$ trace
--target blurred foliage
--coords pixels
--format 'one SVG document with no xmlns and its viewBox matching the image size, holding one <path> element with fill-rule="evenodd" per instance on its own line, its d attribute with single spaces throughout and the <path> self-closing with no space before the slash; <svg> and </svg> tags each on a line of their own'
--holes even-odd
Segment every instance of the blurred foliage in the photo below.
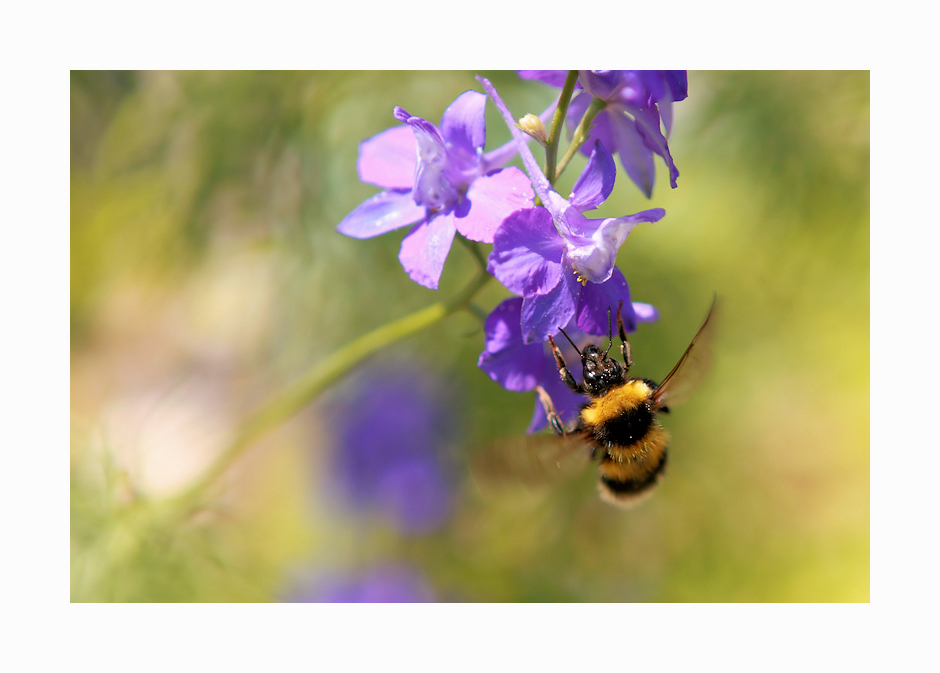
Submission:
<svg viewBox="0 0 940 673">
<path fill-rule="evenodd" d="M 333 439 L 328 405 L 354 381 L 344 383 L 256 445 L 227 475 L 203 510 L 180 522 L 167 515 L 167 498 L 198 476 L 247 412 L 328 354 L 369 329 L 458 292 L 475 271 L 473 258 L 455 244 L 437 293 L 411 283 L 396 261 L 401 233 L 358 242 L 335 233 L 335 224 L 375 190 L 355 174 L 358 142 L 391 126 L 394 104 L 434 121 L 460 92 L 478 87 L 471 72 L 144 72 L 71 74 L 71 517 L 72 601 L 259 601 L 284 599 L 311 577 L 392 562 L 418 567 L 440 601 L 869 601 L 869 74 L 865 72 L 690 72 L 690 98 L 676 105 L 670 146 L 680 172 L 678 189 L 670 191 L 661 163 L 651 202 L 622 177 L 599 214 L 618 215 L 657 205 L 668 210 L 663 221 L 635 229 L 617 259 L 636 300 L 656 304 L 663 317 L 631 337 L 638 376 L 662 377 L 682 352 L 717 292 L 720 311 L 711 373 L 691 401 L 664 420 L 672 436 L 669 473 L 654 497 L 636 509 L 622 512 L 599 501 L 590 469 L 559 485 L 494 493 L 480 488 L 466 472 L 466 457 L 497 437 L 525 432 L 532 410 L 532 395 L 503 391 L 475 366 L 483 342 L 479 319 L 458 314 L 373 359 L 420 368 L 441 379 L 461 418 L 453 455 L 464 476 L 449 524 L 431 535 L 402 536 L 377 517 L 347 512 L 331 495 L 329 467 Z M 508 73 L 486 72 L 516 115 L 544 110 L 555 91 Z M 488 148 L 510 138 L 491 104 L 488 108 Z M 507 295 L 494 281 L 476 299 L 485 312 Z M 584 163 L 573 162 L 559 184 L 569 189 Z M 350 379 L 369 375 L 366 362 Z"/>
</svg>

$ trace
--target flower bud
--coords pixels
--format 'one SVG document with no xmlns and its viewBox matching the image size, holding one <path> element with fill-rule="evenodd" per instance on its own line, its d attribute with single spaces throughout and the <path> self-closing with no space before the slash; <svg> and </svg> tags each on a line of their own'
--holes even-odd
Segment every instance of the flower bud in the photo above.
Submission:
<svg viewBox="0 0 940 673">
<path fill-rule="evenodd" d="M 533 114 L 529 113 L 520 119 L 516 125 L 521 130 L 544 146 L 548 144 L 548 134 L 540 118 Z"/>
</svg>

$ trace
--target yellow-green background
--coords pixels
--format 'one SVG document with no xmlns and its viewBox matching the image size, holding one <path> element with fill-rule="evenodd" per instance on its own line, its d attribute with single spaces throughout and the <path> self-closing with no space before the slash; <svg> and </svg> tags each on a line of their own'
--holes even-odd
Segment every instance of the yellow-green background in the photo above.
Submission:
<svg viewBox="0 0 940 673">
<path fill-rule="evenodd" d="M 360 571 L 386 561 L 416 565 L 442 601 L 869 601 L 869 74 L 865 72 L 689 72 L 689 98 L 677 104 L 670 146 L 681 175 L 678 189 L 670 190 L 661 160 L 651 201 L 621 174 L 604 216 L 664 206 L 666 218 L 633 231 L 617 258 L 636 299 L 657 305 L 662 319 L 631 336 L 638 375 L 661 378 L 682 352 L 717 291 L 720 307 L 711 371 L 692 399 L 664 421 L 672 435 L 669 473 L 654 498 L 633 511 L 619 511 L 597 500 L 592 469 L 557 487 L 482 494 L 466 473 L 464 457 L 494 437 L 522 433 L 530 421 L 532 395 L 505 392 L 475 367 L 483 339 L 478 318 L 460 313 L 370 360 L 420 367 L 440 377 L 453 399 L 458 441 L 449 449 L 458 474 L 453 515 L 441 530 L 424 536 L 401 536 L 377 517 L 354 515 L 335 503 L 325 467 L 332 442 L 327 408 L 342 384 L 258 443 L 212 490 L 210 505 L 195 518 L 171 527 L 151 524 L 147 514 L 197 476 L 245 414 L 310 366 L 372 328 L 458 292 L 474 273 L 474 261 L 455 244 L 436 293 L 410 282 L 396 259 L 402 231 L 365 241 L 347 239 L 333 230 L 345 214 L 376 191 L 355 175 L 358 142 L 395 124 L 390 112 L 395 104 L 435 122 L 458 93 L 478 87 L 471 72 L 71 73 L 71 592 L 73 601 L 281 601 L 311 577 Z M 508 73 L 487 72 L 516 116 L 542 111 L 557 91 Z M 508 130 L 488 105 L 488 149 L 509 138 Z M 507 295 L 495 281 L 477 299 L 487 311 Z M 565 194 L 584 162 L 574 162 L 559 183 Z"/>
</svg>

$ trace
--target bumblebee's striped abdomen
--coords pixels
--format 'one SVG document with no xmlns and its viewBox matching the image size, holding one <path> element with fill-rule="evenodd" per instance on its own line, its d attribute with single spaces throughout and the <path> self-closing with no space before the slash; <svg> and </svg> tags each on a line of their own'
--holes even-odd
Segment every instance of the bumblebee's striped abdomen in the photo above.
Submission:
<svg viewBox="0 0 940 673">
<path fill-rule="evenodd" d="M 615 504 L 626 505 L 635 503 L 643 496 L 651 492 L 663 474 L 666 462 L 668 435 L 656 419 L 651 403 L 653 388 L 647 381 L 637 379 L 628 381 L 623 385 L 594 400 L 581 411 L 581 426 L 586 435 L 597 447 L 602 457 L 600 468 L 600 491 L 604 499 Z"/>
<path fill-rule="evenodd" d="M 608 447 L 599 467 L 600 475 L 599 488 L 602 499 L 617 505 L 630 506 L 639 502 L 652 492 L 663 476 L 667 460 L 668 434 L 654 418 L 644 436 L 634 444 Z"/>
<path fill-rule="evenodd" d="M 610 503 L 622 506 L 631 506 L 638 503 L 651 494 L 661 479 L 664 473 L 668 455 L 665 442 L 663 442 L 655 458 L 650 454 L 650 461 L 642 461 L 635 463 L 628 461 L 619 462 L 614 460 L 608 455 L 603 458 L 600 465 L 599 489 L 601 498 Z"/>
</svg>

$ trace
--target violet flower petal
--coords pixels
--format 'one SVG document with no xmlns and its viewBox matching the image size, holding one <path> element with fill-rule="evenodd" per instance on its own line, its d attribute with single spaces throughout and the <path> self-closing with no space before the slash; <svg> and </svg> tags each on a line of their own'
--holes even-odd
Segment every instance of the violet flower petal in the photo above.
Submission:
<svg viewBox="0 0 940 673">
<path fill-rule="evenodd" d="M 546 294 L 524 297 L 521 315 L 521 326 L 524 343 L 540 342 L 558 331 L 559 326 L 567 324 L 574 315 L 581 286 L 573 273 L 565 273 L 563 268 L 561 281 Z"/>
<path fill-rule="evenodd" d="M 593 210 L 603 203 L 609 196 L 613 189 L 616 177 L 616 167 L 610 153 L 599 141 L 595 141 L 588 163 L 575 183 L 569 198 L 569 203 L 580 211 Z"/>
<path fill-rule="evenodd" d="M 361 181 L 385 188 L 411 189 L 414 183 L 414 175 L 417 162 L 415 140 L 413 133 L 408 126 L 396 126 L 380 133 L 360 143 L 357 167 Z"/>
<path fill-rule="evenodd" d="M 527 80 L 536 80 L 559 88 L 563 87 L 569 71 L 565 70 L 518 70 L 517 73 L 520 78 Z M 580 88 L 580 81 L 575 85 Z"/>
<path fill-rule="evenodd" d="M 656 222 L 665 215 L 665 209 L 656 208 L 619 218 L 593 219 L 581 218 L 582 225 L 572 231 L 583 240 L 590 238 L 588 242 L 578 245 L 568 245 L 567 257 L 576 267 L 584 278 L 595 283 L 603 283 L 611 277 L 618 250 L 631 230 L 640 222 Z M 569 224 L 574 220 L 572 212 L 567 218 Z"/>
<path fill-rule="evenodd" d="M 435 125 L 422 118 L 410 115 L 406 110 L 396 106 L 394 113 L 395 118 L 411 127 L 417 146 L 417 164 L 414 180 L 413 196 L 416 204 L 430 208 L 441 208 L 458 200 L 459 194 L 447 176 L 448 160 L 447 150 L 443 138 Z"/>
<path fill-rule="evenodd" d="M 558 235 L 549 212 L 543 207 L 518 210 L 509 215 L 496 230 L 493 241 L 493 249 L 488 259 L 487 270 L 512 292 L 525 296 L 548 293 L 559 284 L 562 274 L 561 262 L 565 247 L 564 240 Z"/>
<path fill-rule="evenodd" d="M 514 211 L 532 206 L 534 197 L 530 181 L 522 171 L 515 167 L 508 167 L 478 178 L 470 185 L 465 198 L 470 204 L 469 212 L 463 217 L 457 216 L 456 225 L 459 232 L 468 239 L 485 243 L 493 243 L 494 233 L 503 221 Z"/>
<path fill-rule="evenodd" d="M 661 118 L 666 131 L 666 137 L 668 138 L 671 132 L 672 122 L 673 118 L 672 101 L 667 99 L 659 102 L 657 105 L 659 109 Z"/>
<path fill-rule="evenodd" d="M 617 97 L 620 102 L 635 106 L 644 106 L 652 104 L 656 100 L 648 84 L 652 84 L 657 95 L 663 91 L 663 86 L 661 80 L 657 80 L 655 75 L 656 71 L 623 71 L 622 85 Z"/>
<path fill-rule="evenodd" d="M 651 198 L 655 175 L 655 169 L 652 157 L 652 152 L 645 142 L 634 121 L 618 106 L 612 106 L 610 110 L 605 112 L 609 117 L 614 146 L 619 155 L 625 171 L 631 179 L 641 190 L 647 198 Z"/>
<path fill-rule="evenodd" d="M 678 102 L 688 97 L 688 76 L 686 70 L 664 70 L 662 73 L 670 92 L 671 101 Z"/>
<path fill-rule="evenodd" d="M 635 116 L 637 129 L 642 136 L 647 147 L 661 156 L 665 160 L 670 172 L 670 183 L 672 188 L 676 188 L 679 172 L 675 165 L 668 147 L 668 143 L 660 128 L 660 117 L 658 109 L 654 106 L 642 108 L 626 108 Z"/>
<path fill-rule="evenodd" d="M 426 217 L 426 209 L 416 205 L 413 200 L 411 190 L 388 190 L 379 193 L 362 203 L 344 218 L 337 227 L 337 231 L 351 237 L 361 239 L 373 237 L 416 222 Z"/>
<path fill-rule="evenodd" d="M 470 90 L 460 95 L 444 112 L 441 122 L 441 131 L 444 139 L 460 151 L 471 157 L 481 154 L 486 141 L 485 118 L 485 111 L 486 95 L 476 91 Z"/>
<path fill-rule="evenodd" d="M 608 336 L 610 327 L 616 320 L 617 311 L 621 301 L 623 302 L 622 318 L 627 332 L 635 331 L 637 322 L 630 296 L 630 290 L 626 280 L 619 268 L 615 267 L 609 280 L 603 283 L 588 283 L 581 291 L 575 318 L 577 326 L 582 332 L 593 335 Z M 610 311 L 611 322 L 608 322 L 608 310 Z"/>
<path fill-rule="evenodd" d="M 415 226 L 403 240 L 399 255 L 399 261 L 412 280 L 431 289 L 437 289 L 444 264 L 456 232 L 455 219 L 452 213 L 439 213 L 430 219 Z"/>
<path fill-rule="evenodd" d="M 639 70 L 632 71 L 647 93 L 642 103 L 644 106 L 665 101 L 682 101 L 688 96 L 688 83 L 687 70 Z"/>
<path fill-rule="evenodd" d="M 509 348 L 515 343 L 521 343 L 521 330 L 520 326 L 522 297 L 511 297 L 500 303 L 487 317 L 484 323 L 484 351 L 493 354 Z"/>
<path fill-rule="evenodd" d="M 432 137 L 437 144 L 444 145 L 444 140 L 436 126 L 432 123 L 420 117 L 412 115 L 406 110 L 396 105 L 393 109 L 393 116 L 399 121 L 422 133 Z"/>
<path fill-rule="evenodd" d="M 658 320 L 660 316 L 659 311 L 653 306 L 651 304 L 639 302 L 633 302 L 633 307 L 636 317 L 637 323 L 643 323 L 654 322 Z"/>
<path fill-rule="evenodd" d="M 665 71 L 660 71 L 667 90 L 658 101 L 658 105 L 665 130 L 667 138 L 671 132 L 672 122 L 672 104 L 685 99 L 688 95 L 688 86 L 687 71 L 683 70 L 669 70 Z"/>
<path fill-rule="evenodd" d="M 523 298 L 514 297 L 504 301 L 491 312 L 484 323 L 485 347 L 478 360 L 478 365 L 491 379 L 509 391 L 524 392 L 532 390 L 544 377 L 546 354 L 541 343 L 525 344 L 522 339 L 520 323 Z"/>
<path fill-rule="evenodd" d="M 599 70 L 595 71 L 587 70 L 579 70 L 579 80 L 586 92 L 597 98 L 608 101 L 615 97 L 618 92 L 624 85 L 624 71 L 614 70 Z"/>
</svg>

